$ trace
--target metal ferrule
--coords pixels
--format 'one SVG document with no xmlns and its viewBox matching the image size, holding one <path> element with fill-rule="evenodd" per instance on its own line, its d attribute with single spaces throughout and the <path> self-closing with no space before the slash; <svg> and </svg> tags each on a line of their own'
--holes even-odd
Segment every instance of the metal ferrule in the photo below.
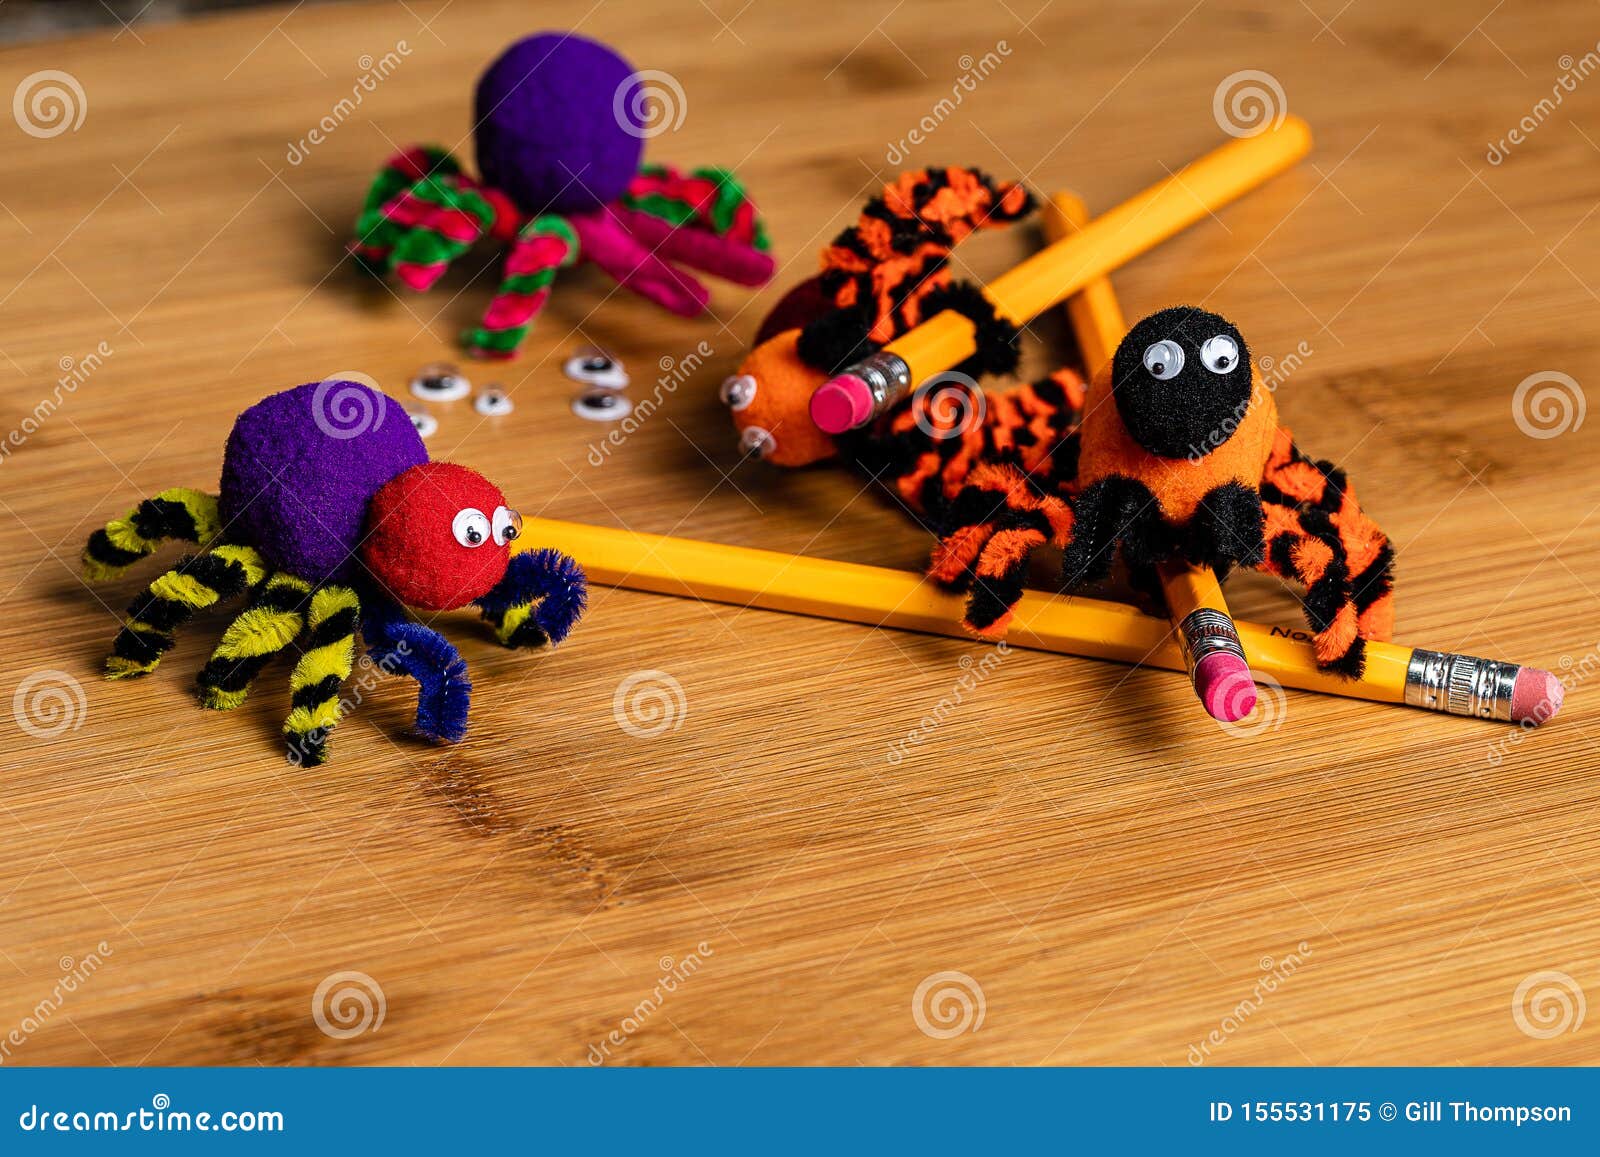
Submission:
<svg viewBox="0 0 1600 1157">
<path fill-rule="evenodd" d="M 843 372 L 857 376 L 866 384 L 873 399 L 873 417 L 880 416 L 891 405 L 911 392 L 910 368 L 906 361 L 897 355 L 886 351 L 879 351 L 850 366 Z"/>
<path fill-rule="evenodd" d="M 1407 670 L 1404 701 L 1409 705 L 1457 715 L 1511 722 L 1513 689 L 1520 666 L 1466 655 L 1432 651 L 1419 648 L 1412 653 Z"/>
<path fill-rule="evenodd" d="M 1180 640 L 1188 672 L 1192 678 L 1199 663 L 1211 654 L 1226 653 L 1243 660 L 1247 659 L 1233 620 L 1226 613 L 1210 608 L 1199 608 L 1185 617 L 1179 625 Z"/>
</svg>

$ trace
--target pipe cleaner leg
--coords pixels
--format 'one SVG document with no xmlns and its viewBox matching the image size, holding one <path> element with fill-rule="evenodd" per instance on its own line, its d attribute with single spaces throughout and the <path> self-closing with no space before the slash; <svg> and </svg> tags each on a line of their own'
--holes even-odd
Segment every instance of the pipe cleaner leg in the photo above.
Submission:
<svg viewBox="0 0 1600 1157">
<path fill-rule="evenodd" d="M 361 628 L 369 650 L 369 656 L 384 673 L 406 675 L 416 680 L 419 690 L 414 726 L 418 734 L 428 739 L 456 742 L 465 737 L 470 704 L 471 684 L 467 669 L 456 648 L 435 630 L 409 619 L 402 607 L 383 599 L 370 603 Z"/>
<path fill-rule="evenodd" d="M 1267 549 L 1260 568 L 1305 587 L 1304 612 L 1314 635 L 1314 647 L 1321 666 L 1357 678 L 1364 669 L 1366 640 L 1389 640 L 1393 632 L 1392 545 L 1378 526 L 1364 513 L 1343 472 L 1324 461 L 1313 461 L 1301 453 L 1286 430 L 1280 430 L 1266 469 L 1261 490 L 1266 518 Z"/>
<path fill-rule="evenodd" d="M 188 556 L 172 569 L 156 579 L 128 607 L 126 622 L 115 637 L 112 650 L 105 663 L 106 676 L 115 679 L 146 674 L 155 669 L 164 653 L 174 645 L 174 632 L 198 610 L 239 595 L 263 581 L 266 574 L 266 563 L 252 547 L 226 544 L 204 554 Z"/>
<path fill-rule="evenodd" d="M 1063 553 L 1062 582 L 1069 588 L 1106 578 L 1120 546 L 1129 567 L 1143 567 L 1162 558 L 1161 512 L 1155 498 L 1140 481 L 1112 474 L 1086 487 L 1073 501 L 1075 520 L 1072 539 Z"/>
<path fill-rule="evenodd" d="M 83 575 L 89 581 L 105 581 L 119 576 L 130 566 L 152 553 L 166 540 L 181 540 L 205 546 L 219 533 L 218 497 L 195 490 L 181 487 L 167 489 L 143 501 L 126 516 L 112 521 L 91 535 L 82 554 Z"/>
<path fill-rule="evenodd" d="M 1010 624 L 1017 601 L 1021 598 L 1028 562 L 1033 552 L 1046 544 L 1064 548 L 1071 540 L 1075 516 L 1064 499 L 1040 494 L 1021 471 L 1011 466 L 986 464 L 975 468 L 950 505 L 953 530 L 936 546 L 928 574 L 943 585 L 970 590 L 963 622 L 966 629 L 984 638 L 1001 638 Z"/>
<path fill-rule="evenodd" d="M 359 618 L 360 600 L 354 591 L 342 585 L 330 585 L 316 590 L 311 596 L 307 621 L 310 634 L 305 648 L 290 677 L 291 711 L 283 726 L 290 761 L 301 766 L 316 766 L 326 762 L 328 737 L 341 716 L 341 686 L 351 673 L 354 655 L 354 635 Z"/>
<path fill-rule="evenodd" d="M 521 552 L 512 558 L 505 575 L 492 591 L 477 601 L 484 618 L 494 626 L 498 640 L 505 646 L 534 648 L 563 641 L 587 606 L 586 575 L 573 559 L 549 547 Z"/>
<path fill-rule="evenodd" d="M 243 704 L 251 686 L 265 665 L 294 641 L 305 627 L 305 605 L 311 593 L 311 584 L 285 572 L 276 572 L 257 590 L 251 605 L 229 624 L 218 645 L 196 680 L 202 705 L 212 710 L 231 710 Z"/>
<path fill-rule="evenodd" d="M 463 333 L 462 342 L 474 357 L 512 358 L 527 334 L 533 320 L 548 299 L 557 270 L 575 264 L 580 253 L 577 233 L 563 217 L 548 215 L 533 219 L 521 228 L 507 257 L 502 281 L 479 326 Z"/>
<path fill-rule="evenodd" d="M 406 228 L 384 210 L 388 204 L 430 174 L 444 177 L 458 175 L 459 166 L 445 149 L 434 146 L 415 146 L 392 156 L 373 180 L 356 223 L 355 236 L 347 248 L 366 270 L 379 276 L 386 272 L 391 252 Z"/>
</svg>

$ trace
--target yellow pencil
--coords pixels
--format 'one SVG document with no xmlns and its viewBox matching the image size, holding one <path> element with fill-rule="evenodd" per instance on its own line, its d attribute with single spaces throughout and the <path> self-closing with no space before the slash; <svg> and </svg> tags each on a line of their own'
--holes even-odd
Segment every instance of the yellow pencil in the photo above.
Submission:
<svg viewBox="0 0 1600 1157">
<path fill-rule="evenodd" d="M 1296 163 L 1311 149 L 1310 128 L 1299 117 L 1287 116 L 1281 124 L 1258 135 L 1230 141 L 1089 223 L 1077 234 L 1049 246 L 983 288 L 998 314 L 1020 325 Z M 813 394 L 812 417 L 825 432 L 837 435 L 874 419 L 917 384 L 951 368 L 976 352 L 976 330 L 970 318 L 945 310 L 827 381 Z"/>
<path fill-rule="evenodd" d="M 1166 599 L 1172 624 L 1179 636 L 1192 685 L 1207 713 L 1224 722 L 1236 722 L 1248 716 L 1258 699 L 1245 652 L 1214 570 L 1177 559 L 1159 563 L 1156 568 Z M 1086 377 L 1091 379 L 1101 366 L 1110 362 L 1128 327 L 1108 276 L 1095 278 L 1067 300 L 1067 308 L 1082 356 Z M 1086 204 L 1071 192 L 1054 194 L 1042 209 L 1044 236 L 1053 243 L 1082 230 L 1089 219 Z"/>
<path fill-rule="evenodd" d="M 962 601 L 917 573 L 531 517 L 514 547 L 554 546 L 573 555 L 596 584 L 961 638 Z M 1259 673 L 1271 676 L 1281 685 L 1354 698 L 1397 703 L 1530 726 L 1552 718 L 1561 705 L 1563 689 L 1556 677 L 1540 669 L 1461 655 L 1369 641 L 1365 676 L 1352 681 L 1319 669 L 1309 636 L 1304 631 L 1239 622 L 1237 626 Z M 1004 645 L 1184 671 L 1185 659 L 1168 622 L 1115 602 L 1026 591 L 1018 605 Z"/>
</svg>

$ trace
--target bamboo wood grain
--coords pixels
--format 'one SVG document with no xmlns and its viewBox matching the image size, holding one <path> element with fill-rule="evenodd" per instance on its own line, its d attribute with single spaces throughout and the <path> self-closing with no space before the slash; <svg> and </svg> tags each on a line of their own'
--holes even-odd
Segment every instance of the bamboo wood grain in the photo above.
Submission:
<svg viewBox="0 0 1600 1157">
<path fill-rule="evenodd" d="M 1499 165 L 1484 156 L 1550 90 L 1559 57 L 1594 40 L 1578 2 L 1353 6 L 1338 15 L 1281 5 L 1050 4 L 1031 21 L 990 3 L 706 6 L 667 2 L 305 5 L 0 51 L 7 86 L 46 68 L 72 73 L 88 98 L 82 126 L 46 139 L 0 124 L 0 430 L 28 432 L 0 458 L 0 1043 L 3 1063 L 589 1063 L 600 1044 L 607 1064 L 1182 1063 L 1216 1031 L 1206 1063 L 1600 1062 L 1600 1025 L 1539 1038 L 1517 1027 L 1512 998 L 1526 977 L 1555 970 L 1600 995 L 1595 593 L 1600 587 L 1600 472 L 1594 419 L 1549 439 L 1525 436 L 1512 415 L 1518 383 L 1545 370 L 1600 383 L 1598 89 L 1582 85 Z M 1570 673 L 1562 717 L 1535 733 L 1286 691 L 1258 735 L 1226 735 L 1171 676 L 1015 650 L 996 667 L 974 643 L 601 588 L 574 637 L 549 655 L 507 654 L 466 614 L 443 624 L 471 667 L 476 695 L 467 742 L 439 749 L 404 738 L 413 688 L 368 680 L 324 770 L 295 771 L 278 758 L 286 669 L 270 667 L 248 705 L 228 717 L 199 712 L 189 687 L 226 617 L 201 616 L 152 678 L 111 686 L 95 673 L 138 578 L 86 590 L 75 557 L 89 531 L 165 485 L 213 485 L 232 414 L 269 390 L 357 370 L 395 393 L 487 304 L 494 270 L 471 261 L 422 298 L 365 287 L 338 261 L 365 183 L 394 146 L 465 138 L 475 72 L 516 33 L 577 24 L 682 86 L 683 126 L 646 142 L 661 161 L 734 164 L 765 208 L 784 273 L 758 296 L 718 285 L 712 320 L 668 318 L 582 270 L 563 280 L 520 361 L 468 370 L 511 391 L 514 414 L 483 420 L 465 403 L 439 407 L 431 451 L 498 478 L 525 514 L 917 570 L 931 543 L 894 502 L 837 467 L 781 475 L 740 460 L 715 393 L 770 308 L 880 182 L 907 165 L 961 162 L 1114 205 L 1217 142 L 1214 97 L 1230 73 L 1267 71 L 1317 133 L 1317 155 L 1116 274 L 1129 315 L 1183 301 L 1218 309 L 1275 363 L 1279 409 L 1309 453 L 1336 461 L 1399 547 L 1398 636 Z M 607 346 L 630 367 L 637 418 L 621 429 L 576 418 L 560 361 L 586 341 Z M 382 1026 L 342 1039 L 317 1027 L 312 998 L 327 977 L 353 970 L 382 988 Z M 957 971 L 983 994 L 977 1031 L 928 1035 L 912 1012 L 919 985 Z M 18 727 L 14 692 L 51 671 L 82 685 L 83 708 L 51 739 Z M 957 256 L 961 275 L 987 281 L 1038 248 L 1035 236 L 978 237 Z M 1239 618 L 1297 624 L 1299 607 L 1271 581 L 1239 575 L 1227 593 Z M 1026 337 L 1029 373 L 1070 355 L 1064 324 L 1046 317 Z M 40 1020 L 41 1002 L 104 941 L 101 965 Z M 1292 952 L 1304 963 L 1242 1018 L 1257 982 Z M 693 955 L 693 973 L 657 1001 L 659 978 Z M 368 92 L 358 80 L 390 52 L 398 64 Z"/>
</svg>

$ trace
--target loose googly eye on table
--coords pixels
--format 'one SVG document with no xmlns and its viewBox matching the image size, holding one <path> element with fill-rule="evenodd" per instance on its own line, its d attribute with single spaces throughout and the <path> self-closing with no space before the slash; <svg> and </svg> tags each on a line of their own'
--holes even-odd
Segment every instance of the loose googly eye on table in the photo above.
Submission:
<svg viewBox="0 0 1600 1157">
<path fill-rule="evenodd" d="M 438 431 L 438 420 L 431 415 L 423 412 L 408 412 L 407 416 L 421 438 L 427 439 Z"/>
<path fill-rule="evenodd" d="M 567 359 L 562 368 L 568 377 L 584 384 L 604 389 L 622 389 L 628 386 L 629 378 L 621 362 L 603 351 L 587 351 Z"/>
<path fill-rule="evenodd" d="M 574 399 L 572 403 L 572 410 L 578 416 L 592 421 L 609 422 L 620 421 L 631 413 L 633 408 L 632 403 L 618 393 L 604 389 L 596 389 L 587 392 Z"/>
<path fill-rule="evenodd" d="M 508 415 L 515 409 L 514 405 L 507 392 L 497 386 L 488 386 L 474 397 L 473 405 L 476 412 L 482 416 L 496 417 Z"/>
<path fill-rule="evenodd" d="M 410 382 L 411 393 L 420 398 L 440 402 L 455 401 L 467 396 L 471 390 L 471 382 L 454 366 L 447 363 L 432 363 L 421 368 Z"/>
</svg>

